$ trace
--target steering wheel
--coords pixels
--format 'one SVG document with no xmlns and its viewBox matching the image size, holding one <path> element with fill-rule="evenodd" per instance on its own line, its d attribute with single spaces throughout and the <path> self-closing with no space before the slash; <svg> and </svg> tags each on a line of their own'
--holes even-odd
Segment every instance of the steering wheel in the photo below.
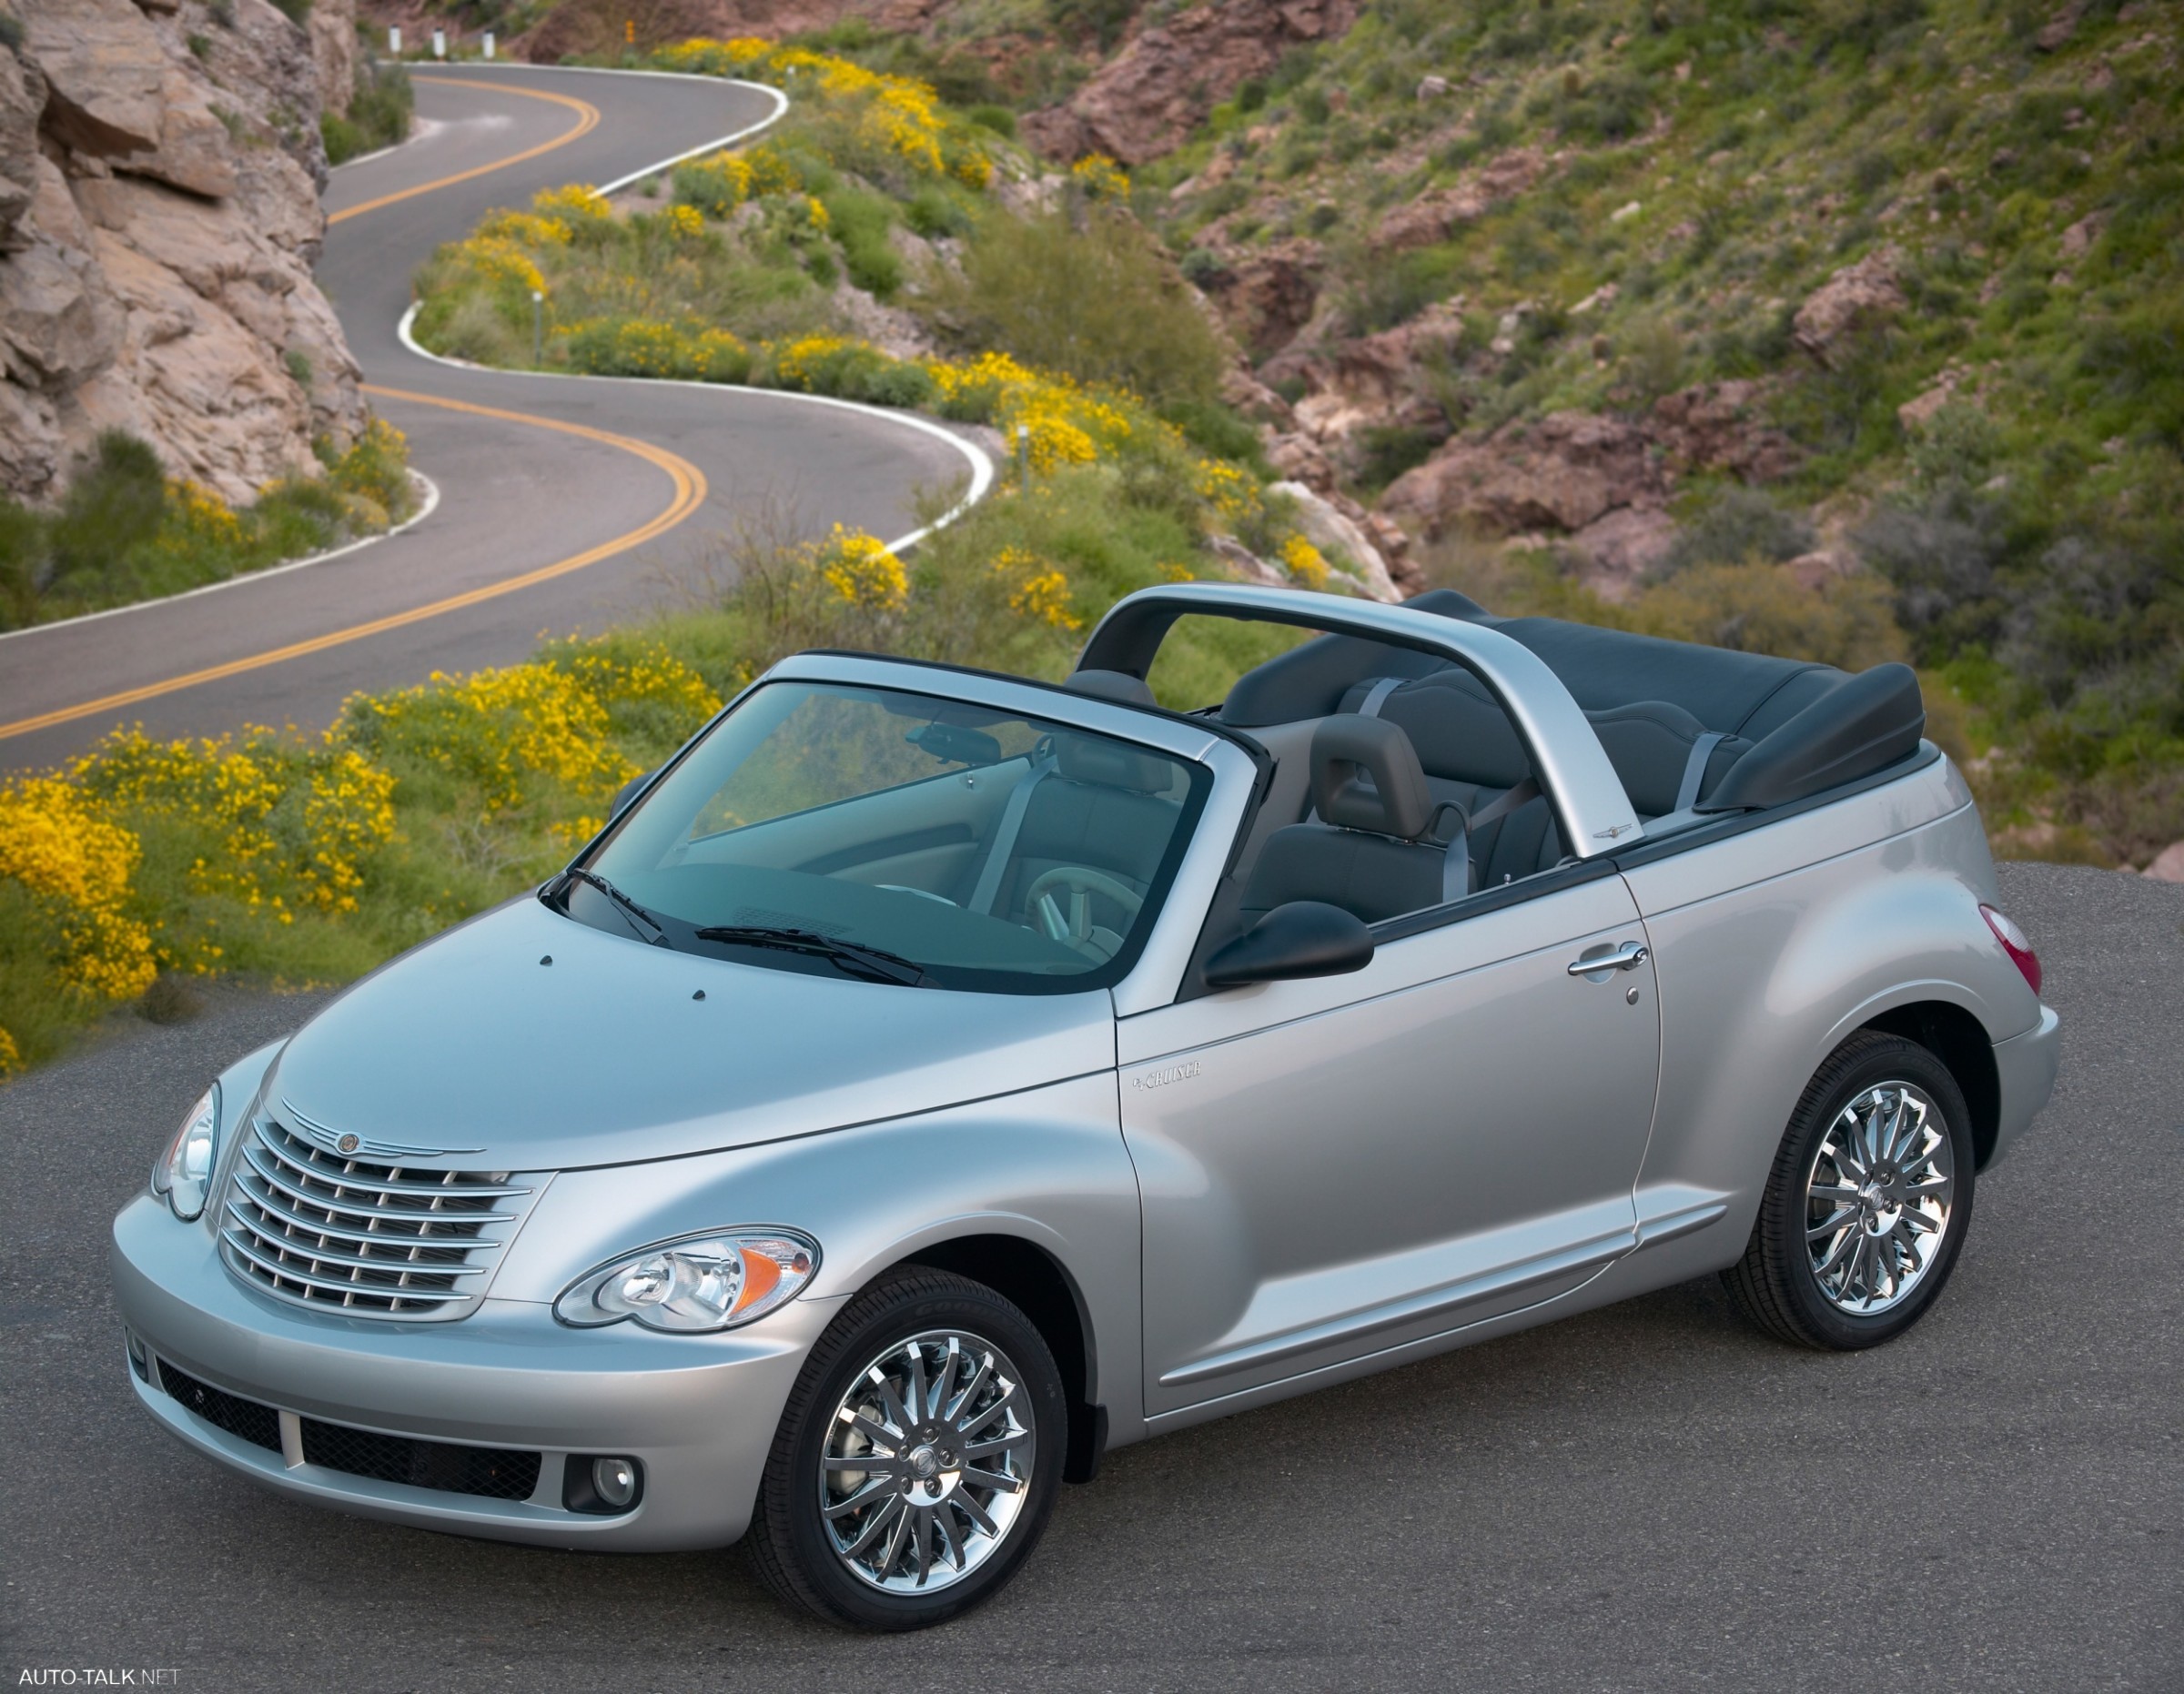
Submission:
<svg viewBox="0 0 2184 1694">
<path fill-rule="evenodd" d="M 1054 938 L 1105 962 L 1120 947 L 1119 933 L 1110 944 L 1091 922 L 1089 894 L 1097 893 L 1115 902 L 1124 911 L 1123 928 L 1127 930 L 1143 908 L 1143 898 L 1116 878 L 1088 867 L 1060 865 L 1036 877 L 1026 892 L 1026 910 Z M 1072 897 L 1066 915 L 1052 896 L 1057 889 L 1067 890 Z"/>
</svg>

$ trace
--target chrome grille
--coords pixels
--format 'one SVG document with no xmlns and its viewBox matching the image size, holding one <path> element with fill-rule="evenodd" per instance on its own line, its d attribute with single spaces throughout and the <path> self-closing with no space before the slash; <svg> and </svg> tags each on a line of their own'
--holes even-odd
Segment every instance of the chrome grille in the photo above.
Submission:
<svg viewBox="0 0 2184 1694">
<path fill-rule="evenodd" d="M 410 1319 L 457 1318 L 476 1308 L 499 1253 L 527 1210 L 534 1189 L 512 1174 L 422 1169 L 344 1158 L 315 1147 L 272 1118 L 257 1121 L 238 1158 L 219 1235 L 229 1268 L 255 1286 L 304 1305 L 360 1315 Z"/>
</svg>

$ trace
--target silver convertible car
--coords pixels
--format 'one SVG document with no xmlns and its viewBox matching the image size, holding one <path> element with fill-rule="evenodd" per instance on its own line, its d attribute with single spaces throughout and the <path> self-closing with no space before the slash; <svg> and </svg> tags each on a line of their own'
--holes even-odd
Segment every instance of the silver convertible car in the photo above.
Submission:
<svg viewBox="0 0 2184 1694">
<path fill-rule="evenodd" d="M 1976 1183 L 2049 1098 L 2058 1042 L 2030 943 L 2002 912 L 1980 821 L 1959 772 L 1927 741 L 1916 676 L 1891 663 L 1861 673 L 1486 611 L 1447 590 L 1395 608 L 1286 590 L 1185 583 L 1115 606 L 1063 686 L 870 655 L 808 652 L 777 665 L 623 799 L 602 834 L 546 884 L 404 955 L 216 1079 L 114 1226 L 112 1263 L 133 1390 L 152 1418 L 190 1447 L 289 1497 L 425 1528 L 563 1548 L 649 1550 L 747 1543 L 772 1588 L 827 1619 L 889 1630 L 940 1622 L 996 1590 L 1030 1555 L 1062 1482 L 1089 1480 L 1107 1449 L 1716 1271 L 1754 1323 L 1789 1343 L 1855 1350 L 1897 1336 L 1939 1296 L 1970 1226 Z M 1179 619 L 1267 657 L 1203 711 L 1163 711 L 1148 683 Z"/>
</svg>

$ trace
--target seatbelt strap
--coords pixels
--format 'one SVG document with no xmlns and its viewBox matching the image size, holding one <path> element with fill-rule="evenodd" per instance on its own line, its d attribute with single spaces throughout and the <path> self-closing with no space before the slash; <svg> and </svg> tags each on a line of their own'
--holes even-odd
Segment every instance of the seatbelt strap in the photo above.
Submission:
<svg viewBox="0 0 2184 1694">
<path fill-rule="evenodd" d="M 1441 882 L 1441 902 L 1445 904 L 1466 897 L 1471 892 L 1472 868 L 1469 846 L 1469 827 L 1461 809 L 1451 805 L 1450 809 L 1455 812 L 1457 820 L 1453 832 L 1444 850 Z"/>
<path fill-rule="evenodd" d="M 1036 761 L 1011 791 L 996 826 L 994 841 L 966 908 L 983 913 L 990 913 L 1035 788 L 1056 766 L 1057 760 L 1051 755 Z"/>
<path fill-rule="evenodd" d="M 1359 716 L 1378 717 L 1386 700 L 1400 684 L 1403 679 L 1393 677 L 1383 677 L 1376 680 L 1358 708 Z"/>
<path fill-rule="evenodd" d="M 1540 794 L 1541 791 L 1537 779 L 1529 776 L 1470 817 L 1470 826 L 1474 832 L 1500 821 Z"/>
<path fill-rule="evenodd" d="M 1709 731 L 1703 734 L 1694 742 L 1684 770 L 1675 801 L 1674 811 L 1679 812 L 1689 811 L 1698 800 L 1712 753 L 1718 745 L 1728 738 L 1726 732 Z"/>
</svg>

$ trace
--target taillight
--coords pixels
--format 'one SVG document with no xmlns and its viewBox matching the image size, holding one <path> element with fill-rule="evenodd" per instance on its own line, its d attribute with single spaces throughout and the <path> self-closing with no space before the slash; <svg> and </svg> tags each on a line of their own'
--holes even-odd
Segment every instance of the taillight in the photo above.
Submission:
<svg viewBox="0 0 2184 1694">
<path fill-rule="evenodd" d="M 2042 983 L 2041 965 L 2027 936 L 2012 920 L 1996 908 L 1983 903 L 1978 908 L 1988 926 L 2036 994 L 2039 993 Z"/>
</svg>

